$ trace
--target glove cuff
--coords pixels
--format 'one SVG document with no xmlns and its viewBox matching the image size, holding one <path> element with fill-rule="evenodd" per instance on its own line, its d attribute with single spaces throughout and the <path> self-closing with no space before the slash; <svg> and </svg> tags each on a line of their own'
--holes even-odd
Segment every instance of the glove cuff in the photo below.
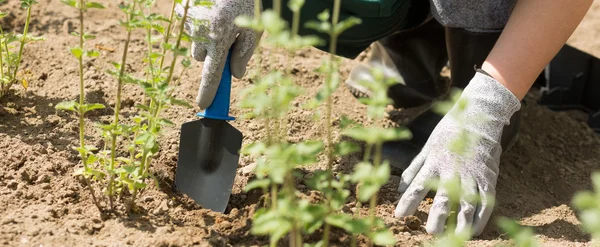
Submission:
<svg viewBox="0 0 600 247">
<path fill-rule="evenodd" d="M 493 138 L 500 138 L 502 130 L 504 126 L 510 124 L 510 120 L 514 113 L 521 108 L 521 103 L 515 95 L 494 78 L 479 71 L 477 71 L 475 75 L 467 87 L 463 91 L 461 98 L 467 101 L 467 105 L 465 112 L 466 119 L 478 122 L 483 116 L 488 123 L 483 125 L 491 126 L 486 132 L 492 135 Z M 477 123 L 476 126 L 482 126 Z"/>
</svg>

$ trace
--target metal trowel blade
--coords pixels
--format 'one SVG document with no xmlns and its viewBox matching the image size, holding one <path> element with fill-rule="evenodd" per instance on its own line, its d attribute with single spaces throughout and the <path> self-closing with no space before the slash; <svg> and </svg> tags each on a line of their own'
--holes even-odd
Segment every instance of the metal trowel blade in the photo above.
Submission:
<svg viewBox="0 0 600 247">
<path fill-rule="evenodd" d="M 180 139 L 180 147 L 175 179 L 175 184 L 179 191 L 189 196 L 197 203 L 201 205 L 205 208 L 224 213 L 227 207 L 233 186 L 239 159 L 239 152 L 241 148 L 243 136 L 241 132 L 223 120 L 217 120 L 205 118 L 183 124 Z"/>
</svg>

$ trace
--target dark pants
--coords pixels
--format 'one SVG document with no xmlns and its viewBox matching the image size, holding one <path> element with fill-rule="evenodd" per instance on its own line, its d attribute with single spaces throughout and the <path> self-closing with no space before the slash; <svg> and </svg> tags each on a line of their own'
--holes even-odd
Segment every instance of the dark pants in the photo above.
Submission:
<svg viewBox="0 0 600 247">
<path fill-rule="evenodd" d="M 353 59 L 373 43 L 396 32 L 414 27 L 422 23 L 429 13 L 429 1 L 425 0 L 343 0 L 340 12 L 340 21 L 352 16 L 362 19 L 362 23 L 347 30 L 338 37 L 337 44 L 337 49 L 336 54 L 347 58 Z M 326 41 L 325 45 L 317 47 L 322 50 L 328 51 L 329 43 L 329 37 L 312 29 L 305 28 L 303 24 L 309 21 L 317 21 L 317 15 L 325 10 L 333 11 L 333 0 L 307 0 L 301 10 L 301 25 L 299 31 L 300 35 L 315 35 Z M 292 18 L 292 13 L 287 6 L 288 0 L 282 0 L 282 17 L 291 24 Z M 272 0 L 263 0 L 263 5 L 264 9 L 271 9 L 273 4 Z"/>
</svg>

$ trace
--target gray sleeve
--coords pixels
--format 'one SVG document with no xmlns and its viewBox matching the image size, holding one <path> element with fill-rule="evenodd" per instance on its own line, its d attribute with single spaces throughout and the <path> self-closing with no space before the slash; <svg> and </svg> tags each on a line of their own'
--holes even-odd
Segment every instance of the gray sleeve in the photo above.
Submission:
<svg viewBox="0 0 600 247">
<path fill-rule="evenodd" d="M 447 27 L 462 28 L 472 31 L 479 32 L 491 32 L 500 30 L 505 26 L 515 5 L 518 0 L 431 0 L 431 11 L 433 16 L 443 25 Z"/>
</svg>

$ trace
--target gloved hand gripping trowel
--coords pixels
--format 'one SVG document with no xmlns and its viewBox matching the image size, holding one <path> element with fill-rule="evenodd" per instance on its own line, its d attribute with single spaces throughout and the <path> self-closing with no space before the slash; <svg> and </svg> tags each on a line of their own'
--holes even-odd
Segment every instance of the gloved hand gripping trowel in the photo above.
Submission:
<svg viewBox="0 0 600 247">
<path fill-rule="evenodd" d="M 175 184 L 179 191 L 188 195 L 196 202 L 204 207 L 215 211 L 224 212 L 228 204 L 236 173 L 243 136 L 241 132 L 229 124 L 226 120 L 235 120 L 229 114 L 230 95 L 231 87 L 230 55 L 229 53 L 213 103 L 203 112 L 197 114 L 201 119 L 183 124 L 181 131 L 179 153 L 175 179 Z"/>
</svg>

